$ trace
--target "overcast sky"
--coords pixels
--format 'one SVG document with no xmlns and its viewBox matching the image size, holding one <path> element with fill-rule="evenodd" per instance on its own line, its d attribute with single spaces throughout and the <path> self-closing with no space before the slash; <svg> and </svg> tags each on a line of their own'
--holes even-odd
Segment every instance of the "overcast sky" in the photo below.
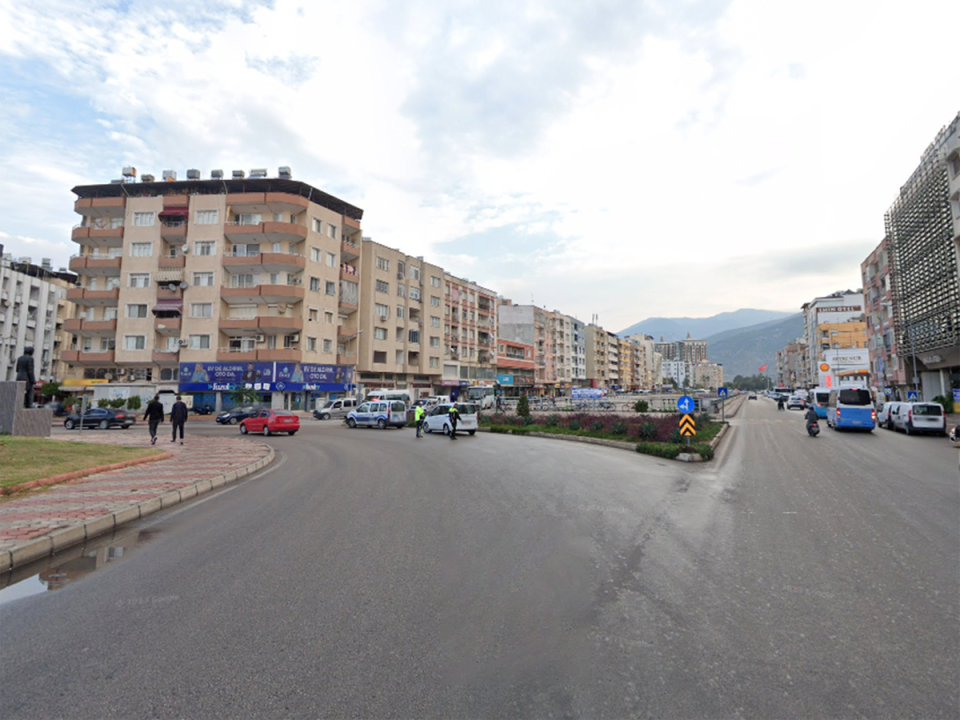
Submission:
<svg viewBox="0 0 960 720">
<path fill-rule="evenodd" d="M 598 321 L 614 332 L 649 316 L 706 316 L 743 307 L 793 311 L 814 296 L 859 286 L 859 264 L 883 237 L 883 214 L 939 129 L 960 111 L 960 65 L 956 49 L 960 1 L 811 0 L 790 3 L 773 0 L 592 0 L 373 1 L 121 0 L 0 0 L 0 240 L 14 256 L 50 257 L 63 266 L 72 253 L 73 185 L 109 182 L 126 164 L 159 176 L 163 169 L 225 170 L 291 165 L 294 176 L 364 209 L 363 235 L 443 266 L 515 300 Z"/>
</svg>

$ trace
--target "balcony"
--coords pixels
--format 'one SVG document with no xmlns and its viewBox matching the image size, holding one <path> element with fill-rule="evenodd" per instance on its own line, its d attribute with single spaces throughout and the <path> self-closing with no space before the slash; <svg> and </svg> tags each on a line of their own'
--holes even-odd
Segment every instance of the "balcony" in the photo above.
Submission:
<svg viewBox="0 0 960 720">
<path fill-rule="evenodd" d="M 119 288 L 114 288 L 110 290 L 92 290 L 84 288 L 68 288 L 66 295 L 66 299 L 79 305 L 98 306 L 113 306 L 117 305 L 119 297 Z"/>
<path fill-rule="evenodd" d="M 154 317 L 154 327 L 156 332 L 162 335 L 179 335 L 183 318 L 177 317 Z"/>
<path fill-rule="evenodd" d="M 240 243 L 263 243 L 286 242 L 298 242 L 306 239 L 307 231 L 306 227 L 294 223 L 273 221 L 256 224 L 248 224 L 226 223 L 224 233 L 231 242 Z"/>
<path fill-rule="evenodd" d="M 298 214 L 309 207 L 309 200 L 299 195 L 277 192 L 267 193 L 228 193 L 225 201 L 233 213 L 271 215 L 278 213 L 285 215 Z"/>
<path fill-rule="evenodd" d="M 219 329 L 222 331 L 256 331 L 258 328 L 258 317 L 246 318 L 237 318 L 221 317 L 219 320 Z"/>
<path fill-rule="evenodd" d="M 268 334 L 272 334 L 284 332 L 293 333 L 302 331 L 303 327 L 303 317 L 262 316 L 257 319 L 259 329 Z"/>
<path fill-rule="evenodd" d="M 345 264 L 341 264 L 339 276 L 341 280 L 347 280 L 351 282 L 359 282 L 359 274 L 354 266 Z"/>
<path fill-rule="evenodd" d="M 123 217 L 125 210 L 125 197 L 119 197 L 91 198 L 81 198 L 75 201 L 75 212 L 86 217 Z"/>
<path fill-rule="evenodd" d="M 180 347 L 173 349 L 154 349 L 152 352 L 152 358 L 153 362 L 159 365 L 175 365 L 179 363 L 179 357 Z"/>
<path fill-rule="evenodd" d="M 361 231 L 360 221 L 349 217 L 343 214 L 341 224 L 343 236 L 348 236 L 359 235 Z"/>
<path fill-rule="evenodd" d="M 354 261 L 360 258 L 360 251 L 358 245 L 354 242 L 350 240 L 341 240 L 341 259 L 348 261 Z"/>
<path fill-rule="evenodd" d="M 338 341 L 345 341 L 357 337 L 358 333 L 358 329 L 340 325 L 337 328 L 337 337 Z"/>
<path fill-rule="evenodd" d="M 75 226 L 72 231 L 72 240 L 81 244 L 88 244 L 119 247 L 122 245 L 124 230 L 123 226 L 114 228 L 108 227 L 104 228 Z"/>
<path fill-rule="evenodd" d="M 286 348 L 282 349 L 262 349 L 257 351 L 257 359 L 261 362 L 269 362 L 273 361 L 280 362 L 302 362 L 302 352 L 300 349 Z"/>
<path fill-rule="evenodd" d="M 167 220 L 160 222 L 161 229 L 160 230 L 161 238 L 168 242 L 176 244 L 181 244 L 185 242 L 187 231 L 187 222 L 184 220 Z"/>
<path fill-rule="evenodd" d="M 120 276 L 122 257 L 104 257 L 79 255 L 71 257 L 69 263 L 69 269 L 79 275 L 104 276 Z"/>
<path fill-rule="evenodd" d="M 221 286 L 220 291 L 221 298 L 229 304 L 279 303 L 283 302 L 294 303 L 302 301 L 304 297 L 304 289 L 302 285 L 277 285 L 264 284 L 248 287 L 231 287 Z"/>
<path fill-rule="evenodd" d="M 336 363 L 339 365 L 356 365 L 357 357 L 356 353 L 342 353 L 338 352 L 336 356 Z"/>
<path fill-rule="evenodd" d="M 74 364 L 100 366 L 107 365 L 113 365 L 115 361 L 115 354 L 113 350 L 96 352 L 98 351 L 65 350 L 61 352 L 61 361 Z"/>
<path fill-rule="evenodd" d="M 165 256 L 161 256 L 158 260 L 158 267 L 161 269 L 176 269 L 185 268 L 185 255 L 171 256 L 167 255 Z"/>
<path fill-rule="evenodd" d="M 95 321 L 78 318 L 65 319 L 64 326 L 64 330 L 73 334 L 84 336 L 102 336 L 115 334 L 117 325 L 117 319 Z"/>
<path fill-rule="evenodd" d="M 297 272 L 303 270 L 306 264 L 306 258 L 300 254 L 286 253 L 263 252 L 250 255 L 224 255 L 222 262 L 225 267 L 255 273 Z"/>
<path fill-rule="evenodd" d="M 246 362 L 257 362 L 257 349 L 244 350 L 227 348 L 220 348 L 217 352 L 217 362 L 229 362 L 233 363 Z"/>
<path fill-rule="evenodd" d="M 175 208 L 186 208 L 189 204 L 189 197 L 185 194 L 178 194 L 174 195 L 165 195 L 163 199 L 164 210 Z"/>
</svg>

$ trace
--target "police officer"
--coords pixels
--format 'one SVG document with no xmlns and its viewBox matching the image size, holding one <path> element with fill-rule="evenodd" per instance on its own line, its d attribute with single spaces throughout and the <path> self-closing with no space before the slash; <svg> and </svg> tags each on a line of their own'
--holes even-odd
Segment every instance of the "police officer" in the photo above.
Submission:
<svg viewBox="0 0 960 720">
<path fill-rule="evenodd" d="M 459 417 L 459 412 L 456 403 L 452 403 L 448 410 L 448 416 L 451 428 L 450 436 L 451 440 L 455 440 L 457 425 Z"/>
<path fill-rule="evenodd" d="M 414 416 L 416 427 L 416 436 L 418 439 L 422 437 L 422 430 L 425 413 L 421 403 L 418 402 L 414 409 Z"/>
</svg>

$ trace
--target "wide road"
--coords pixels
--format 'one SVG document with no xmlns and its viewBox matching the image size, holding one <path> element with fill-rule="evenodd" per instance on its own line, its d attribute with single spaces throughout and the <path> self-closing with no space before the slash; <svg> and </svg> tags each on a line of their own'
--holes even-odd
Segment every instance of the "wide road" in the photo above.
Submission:
<svg viewBox="0 0 960 720">
<path fill-rule="evenodd" d="M 451 441 L 433 435 L 417 442 L 410 431 L 355 430 L 309 420 L 299 436 L 268 439 L 280 458 L 271 471 L 130 528 L 140 542 L 118 559 L 58 590 L 0 605 L 0 718 L 211 717 L 861 717 L 958 717 L 960 677 L 960 488 L 956 452 L 946 440 L 889 433 L 804 435 L 801 412 L 777 412 L 772 401 L 746 401 L 720 456 L 712 464 L 688 465 L 582 444 L 486 434 Z M 190 430 L 233 435 L 237 429 L 193 424 Z"/>
</svg>

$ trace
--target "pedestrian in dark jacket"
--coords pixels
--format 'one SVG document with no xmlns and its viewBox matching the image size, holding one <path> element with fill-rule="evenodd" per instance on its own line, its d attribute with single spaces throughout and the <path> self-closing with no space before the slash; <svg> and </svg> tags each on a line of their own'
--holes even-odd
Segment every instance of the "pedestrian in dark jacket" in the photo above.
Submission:
<svg viewBox="0 0 960 720">
<path fill-rule="evenodd" d="M 179 428 L 180 440 L 180 444 L 183 444 L 184 434 L 184 427 L 188 414 L 188 409 L 185 403 L 181 399 L 181 395 L 176 395 L 176 401 L 172 407 L 170 415 L 173 431 L 171 442 L 175 442 L 177 438 L 177 433 Z"/>
<path fill-rule="evenodd" d="M 155 444 L 157 439 L 156 435 L 159 424 L 163 423 L 164 417 L 164 412 L 163 407 L 159 400 L 159 395 L 155 395 L 152 401 L 148 403 L 145 409 L 144 418 L 147 422 L 151 439 L 151 444 Z"/>
</svg>

